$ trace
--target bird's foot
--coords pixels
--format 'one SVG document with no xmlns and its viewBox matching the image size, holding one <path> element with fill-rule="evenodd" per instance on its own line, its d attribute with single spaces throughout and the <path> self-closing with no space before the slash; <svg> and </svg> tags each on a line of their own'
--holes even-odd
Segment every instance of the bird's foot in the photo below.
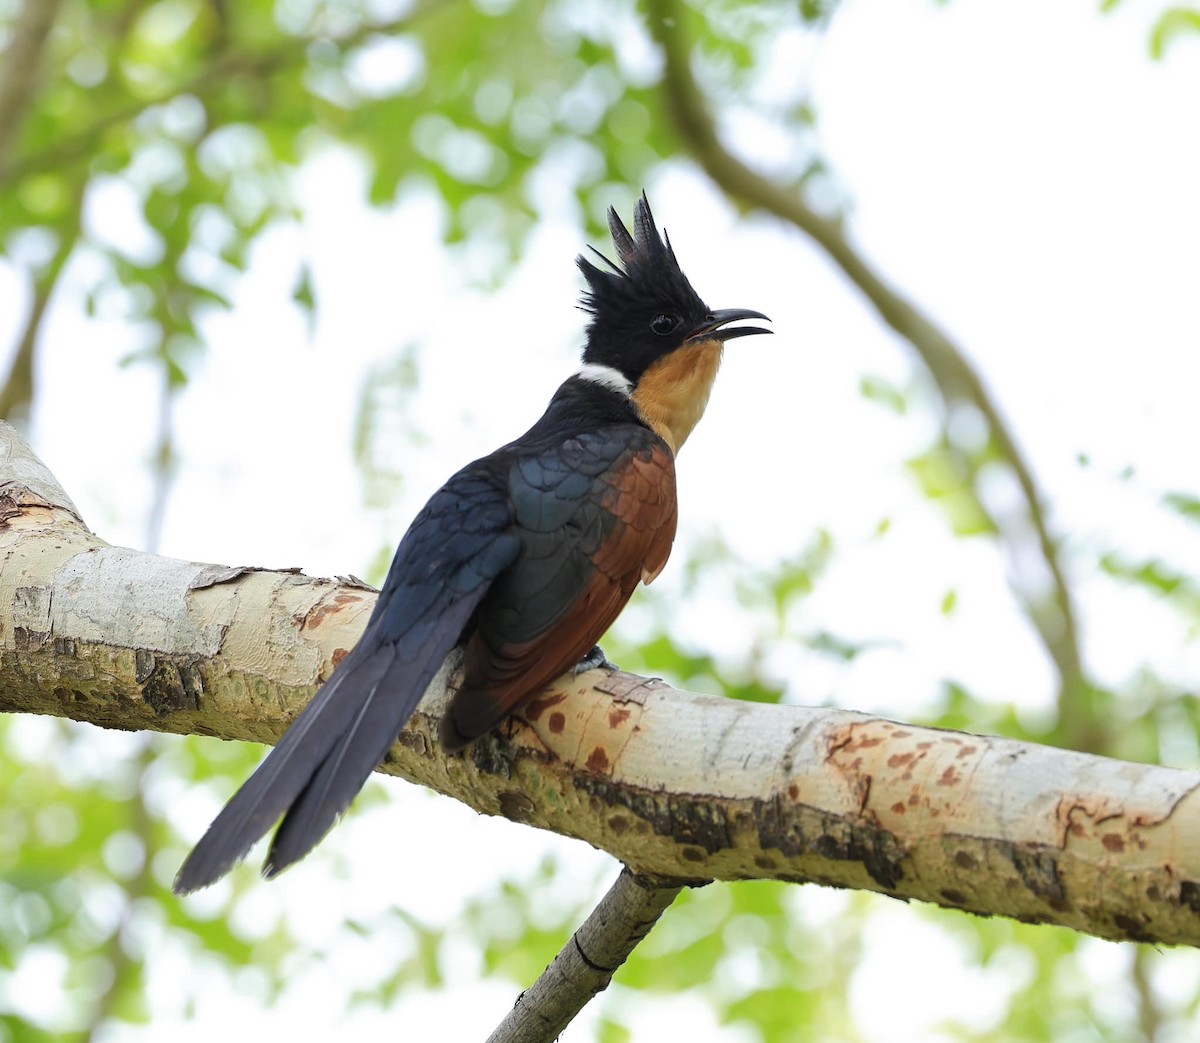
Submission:
<svg viewBox="0 0 1200 1043">
<path fill-rule="evenodd" d="M 572 673 L 577 675 L 592 669 L 604 669 L 610 671 L 616 671 L 621 668 L 609 660 L 600 646 L 595 644 L 573 668 Z"/>
</svg>

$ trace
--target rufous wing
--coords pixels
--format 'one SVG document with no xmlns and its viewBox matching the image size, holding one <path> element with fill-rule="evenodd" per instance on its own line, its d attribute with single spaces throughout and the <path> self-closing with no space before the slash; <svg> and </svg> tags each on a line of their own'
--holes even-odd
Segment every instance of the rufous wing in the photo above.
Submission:
<svg viewBox="0 0 1200 1043">
<path fill-rule="evenodd" d="M 545 686 L 577 664 L 609 628 L 640 582 L 659 575 L 669 556 L 677 525 L 674 459 L 668 448 L 656 438 L 620 454 L 610 467 L 590 482 L 566 524 L 551 533 L 522 533 L 522 552 L 507 574 L 499 580 L 481 606 L 475 629 L 466 646 L 464 682 L 443 723 L 442 740 L 452 750 L 483 734 Z"/>
</svg>

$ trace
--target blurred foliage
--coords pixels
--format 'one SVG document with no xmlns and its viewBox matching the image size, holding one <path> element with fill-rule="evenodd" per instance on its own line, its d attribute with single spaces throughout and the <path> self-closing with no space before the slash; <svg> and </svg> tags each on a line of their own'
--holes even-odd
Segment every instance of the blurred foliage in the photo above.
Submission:
<svg viewBox="0 0 1200 1043">
<path fill-rule="evenodd" d="M 988 462 L 984 454 L 963 452 L 955 447 L 947 440 L 943 440 L 908 461 L 909 469 L 925 496 L 943 510 L 956 536 L 964 537 L 997 532 L 996 525 L 978 496 L 978 472 Z"/>
<path fill-rule="evenodd" d="M 1179 39 L 1187 37 L 1195 38 L 1200 32 L 1200 9 L 1184 7 L 1170 7 L 1160 15 L 1152 30 L 1149 45 L 1151 55 L 1156 59 L 1162 59 L 1170 46 L 1174 45 Z"/>
<path fill-rule="evenodd" d="M 131 332 L 127 366 L 154 366 L 165 392 L 164 425 L 152 464 L 170 474 L 170 398 L 184 391 L 204 349 L 197 325 L 208 309 L 224 309 L 263 232 L 298 218 L 293 177 L 307 159 L 331 148 L 351 149 L 366 166 L 369 201 L 384 207 L 416 187 L 437 191 L 448 243 L 486 242 L 496 279 L 539 219 L 539 185 L 567 186 L 591 235 L 600 238 L 605 207 L 631 195 L 679 146 L 633 0 L 427 0 L 413 4 L 367 0 L 66 0 L 39 56 L 40 73 L 0 119 L 0 249 L 44 306 L 72 262 L 90 314 L 125 320 Z M 269 1006 L 322 954 L 283 917 L 252 921 L 250 869 L 207 898 L 180 903 L 168 891 L 186 845 L 172 821 L 189 800 L 217 804 L 258 762 L 258 748 L 199 740 L 105 735 L 47 720 L 0 721 L 0 1041 L 151 1038 L 155 1016 L 192 1014 L 204 973 Z M 685 892 L 600 1002 L 599 1039 L 612 1043 L 637 1037 L 634 995 L 698 994 L 738 1040 L 867 1039 L 853 1009 L 868 935 L 888 899 L 752 882 Z M 1186 1040 L 1200 1000 L 1193 954 L 1145 955 L 1056 930 L 935 911 L 904 911 L 960 949 L 963 963 L 1004 996 L 989 1024 L 947 1017 L 939 1039 Z M 609 649 L 622 665 L 692 687 L 757 701 L 829 699 L 824 690 L 802 691 L 784 663 L 850 668 L 889 645 L 812 624 L 807 603 L 854 546 L 821 531 L 793 558 L 765 568 L 744 563 L 716 540 L 697 548 L 681 569 L 689 586 L 720 583 L 758 628 L 739 657 L 692 647 L 670 627 L 671 606 L 649 591 L 637 629 L 618 628 Z M 347 922 L 346 934 L 388 945 L 391 960 L 344 995 L 347 1009 L 401 1005 L 406 992 L 453 988 L 451 967 L 464 944 L 479 956 L 480 973 L 527 985 L 570 935 L 603 882 L 580 885 L 551 857 L 528 876 L 481 885 L 451 926 L 396 903 L 382 918 Z M 789 98 L 760 96 L 760 55 L 784 27 L 820 32 L 834 4 L 701 0 L 686 10 L 698 70 L 731 119 L 767 117 L 793 145 L 772 163 L 799 184 L 824 179 L 826 201 L 842 198 L 819 152 L 812 101 L 802 84 Z M 1090 685 L 1081 709 L 1115 755 L 1196 766 L 1200 698 L 1148 669 L 1115 692 Z M 978 490 L 995 453 L 969 418 L 948 416 L 908 469 L 960 539 L 992 535 L 997 522 Z M 419 376 L 408 352 L 364 380 L 355 446 L 368 508 L 384 513 L 404 483 L 379 446 L 421 438 L 402 418 Z M 1057 720 L 980 697 L 946 677 L 924 723 L 1043 740 L 1054 738 Z M 1108 580 L 1164 604 L 1195 631 L 1200 615 L 1200 579 L 1175 564 L 1106 548 L 1097 557 Z M 3 414 L 20 418 L 35 396 L 33 356 L 43 309 L 34 307 L 3 393 Z M 865 402 L 907 418 L 933 411 L 920 389 L 869 376 L 860 385 Z M 1149 45 L 1156 57 L 1200 24 L 1196 11 L 1173 6 L 1160 16 Z M 297 257 L 290 299 L 312 325 L 322 303 L 307 261 Z M 15 47 L 32 0 L 0 2 L 0 47 Z M 1200 521 L 1200 498 L 1177 491 L 1161 505 L 1186 525 Z M 168 996 L 147 985 L 174 958 Z M 948 618 L 961 609 L 953 588 L 938 606 Z M 370 572 L 377 579 L 387 562 L 388 545 Z"/>
<path fill-rule="evenodd" d="M 818 931 L 805 929 L 803 905 L 792 886 L 771 882 L 755 882 L 737 886 L 713 885 L 683 893 L 645 944 L 636 951 L 619 978 L 623 986 L 660 992 L 688 989 L 702 989 L 722 1024 L 753 1028 L 760 1039 L 772 1043 L 801 1039 L 839 1039 L 853 1036 L 847 986 L 862 949 L 853 899 Z"/>
<path fill-rule="evenodd" d="M 1156 558 L 1133 560 L 1119 552 L 1110 552 L 1102 557 L 1100 564 L 1104 571 L 1113 577 L 1145 590 L 1153 596 L 1165 598 L 1180 611 L 1194 619 L 1200 620 L 1200 578 L 1192 576 L 1168 563 Z"/>
</svg>

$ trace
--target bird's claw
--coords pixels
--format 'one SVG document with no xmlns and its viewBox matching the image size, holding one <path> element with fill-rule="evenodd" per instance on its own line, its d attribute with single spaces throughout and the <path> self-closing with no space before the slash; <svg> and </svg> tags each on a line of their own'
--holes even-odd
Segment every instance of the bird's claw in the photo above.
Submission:
<svg viewBox="0 0 1200 1043">
<path fill-rule="evenodd" d="M 572 673 L 577 675 L 593 669 L 604 669 L 610 671 L 616 671 L 621 668 L 608 659 L 600 645 L 594 645 L 573 668 Z"/>
</svg>

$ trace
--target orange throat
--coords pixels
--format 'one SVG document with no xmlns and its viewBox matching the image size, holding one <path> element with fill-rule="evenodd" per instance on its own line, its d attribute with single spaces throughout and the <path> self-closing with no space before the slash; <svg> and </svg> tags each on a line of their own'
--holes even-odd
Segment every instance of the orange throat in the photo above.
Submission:
<svg viewBox="0 0 1200 1043">
<path fill-rule="evenodd" d="M 722 359 L 723 343 L 714 339 L 708 339 L 692 344 L 687 344 L 655 362 L 642 376 L 632 394 L 632 401 L 641 417 L 668 445 L 676 455 L 704 413 Z"/>
</svg>

